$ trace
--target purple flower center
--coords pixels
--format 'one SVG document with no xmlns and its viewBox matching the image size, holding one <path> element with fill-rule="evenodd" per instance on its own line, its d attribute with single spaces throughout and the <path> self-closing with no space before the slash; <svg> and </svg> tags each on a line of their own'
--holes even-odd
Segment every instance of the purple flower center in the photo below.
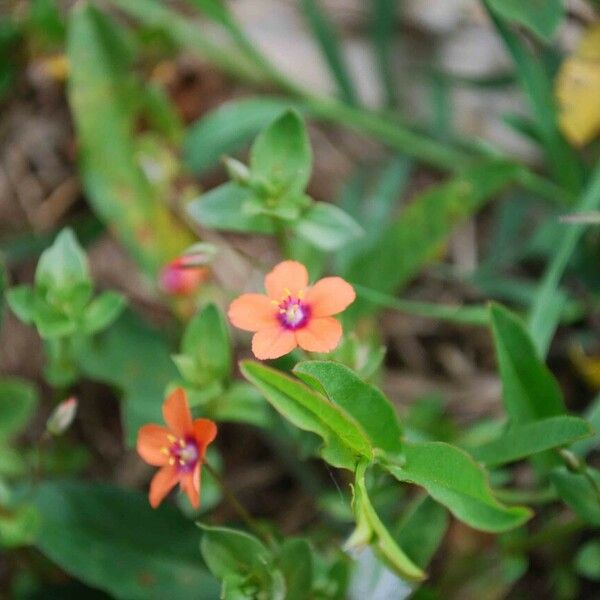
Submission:
<svg viewBox="0 0 600 600">
<path fill-rule="evenodd" d="M 287 296 L 279 305 L 279 309 L 278 318 L 283 327 L 289 330 L 296 330 L 305 326 L 310 318 L 310 306 L 303 302 L 298 298 Z"/>
<path fill-rule="evenodd" d="M 173 443 L 169 450 L 170 458 L 170 463 L 176 466 L 179 472 L 187 473 L 193 471 L 197 464 L 200 457 L 200 452 L 197 442 L 192 438 L 188 438 L 186 439 L 180 439 Z"/>
</svg>

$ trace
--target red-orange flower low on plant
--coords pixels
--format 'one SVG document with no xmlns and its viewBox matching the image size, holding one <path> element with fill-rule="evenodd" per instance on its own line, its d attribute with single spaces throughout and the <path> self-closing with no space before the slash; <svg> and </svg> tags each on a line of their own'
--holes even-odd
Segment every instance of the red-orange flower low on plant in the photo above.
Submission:
<svg viewBox="0 0 600 600">
<path fill-rule="evenodd" d="M 195 292 L 198 288 L 208 277 L 209 273 L 209 269 L 203 266 L 196 265 L 193 256 L 183 255 L 169 262 L 162 270 L 160 274 L 160 286 L 164 292 L 170 295 L 182 296 L 186 296 Z"/>
<path fill-rule="evenodd" d="M 177 483 L 187 495 L 193 507 L 198 508 L 200 504 L 200 472 L 207 446 L 216 438 L 217 426 L 213 421 L 201 418 L 192 420 L 185 392 L 182 388 L 178 388 L 165 399 L 162 409 L 167 428 L 154 424 L 145 425 L 138 431 L 137 450 L 144 461 L 153 466 L 161 467 L 150 483 L 149 499 L 152 507 L 156 508 Z"/>
<path fill-rule="evenodd" d="M 265 278 L 266 295 L 258 294 L 244 294 L 231 303 L 228 314 L 231 323 L 241 329 L 255 333 L 252 342 L 252 351 L 258 359 L 273 359 L 285 355 L 298 346 L 308 351 L 319 352 L 329 352 L 337 346 L 342 336 L 342 328 L 339 322 L 331 316 L 341 312 L 355 300 L 355 292 L 351 285 L 339 277 L 327 277 L 320 280 L 312 286 L 308 286 L 308 273 L 303 264 L 293 261 L 284 261 L 276 266 Z"/>
</svg>

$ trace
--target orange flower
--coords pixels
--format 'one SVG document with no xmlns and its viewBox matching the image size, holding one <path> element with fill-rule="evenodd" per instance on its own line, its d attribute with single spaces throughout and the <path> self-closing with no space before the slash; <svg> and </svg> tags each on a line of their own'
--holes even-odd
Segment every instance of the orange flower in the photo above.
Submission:
<svg viewBox="0 0 600 600">
<path fill-rule="evenodd" d="M 339 313 L 355 300 L 355 292 L 351 285 L 339 277 L 328 277 L 320 280 L 312 286 L 308 286 L 308 274 L 304 265 L 294 261 L 284 261 L 276 266 L 265 278 L 266 295 L 258 294 L 244 294 L 231 303 L 228 314 L 231 323 L 241 329 L 255 333 L 252 342 L 252 351 L 258 359 L 274 359 L 286 354 L 298 346 L 308 351 L 319 352 L 328 352 L 334 349 L 339 343 L 342 333 L 341 325 L 332 315 Z"/>
<path fill-rule="evenodd" d="M 168 428 L 153 424 L 144 425 L 138 432 L 137 451 L 144 461 L 153 466 L 161 467 L 150 483 L 149 499 L 152 507 L 156 508 L 175 485 L 179 483 L 181 488 L 187 495 L 194 509 L 200 506 L 200 471 L 207 446 L 216 438 L 217 426 L 213 421 L 206 419 L 192 419 L 185 392 L 182 388 L 178 388 L 166 398 L 162 408 L 163 416 Z"/>
<path fill-rule="evenodd" d="M 194 293 L 197 289 L 207 278 L 209 273 L 209 269 L 205 267 L 196 265 L 193 256 L 183 255 L 169 262 L 162 270 L 160 276 L 160 285 L 163 291 L 170 295 L 186 296 Z"/>
</svg>

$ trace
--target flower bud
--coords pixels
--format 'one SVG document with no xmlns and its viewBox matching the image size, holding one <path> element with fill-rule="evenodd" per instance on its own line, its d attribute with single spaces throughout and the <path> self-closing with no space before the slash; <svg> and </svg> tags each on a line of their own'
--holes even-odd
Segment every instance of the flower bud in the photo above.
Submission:
<svg viewBox="0 0 600 600">
<path fill-rule="evenodd" d="M 160 286 L 164 292 L 170 295 L 185 296 L 193 294 L 198 288 L 208 277 L 209 271 L 206 267 L 199 266 L 193 255 L 183 255 L 168 263 L 163 269 L 160 275 Z"/>
<path fill-rule="evenodd" d="M 53 411 L 47 421 L 46 426 L 48 433 L 55 436 L 61 435 L 69 428 L 75 417 L 77 411 L 78 403 L 77 399 L 75 397 L 71 397 L 59 404 Z"/>
</svg>

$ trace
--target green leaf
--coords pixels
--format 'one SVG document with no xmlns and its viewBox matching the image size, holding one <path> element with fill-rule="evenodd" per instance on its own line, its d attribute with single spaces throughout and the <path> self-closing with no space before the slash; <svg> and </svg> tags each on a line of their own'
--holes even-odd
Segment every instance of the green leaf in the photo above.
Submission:
<svg viewBox="0 0 600 600">
<path fill-rule="evenodd" d="M 247 201 L 253 198 L 253 192 L 236 183 L 230 182 L 220 186 L 192 201 L 186 207 L 188 212 L 192 219 L 204 227 L 233 231 L 249 232 L 269 234 L 274 233 L 273 220 L 266 216 L 248 210 Z"/>
<path fill-rule="evenodd" d="M 519 0 L 488 0 L 490 8 L 500 16 L 509 21 L 522 25 L 532 31 L 545 40 L 550 40 L 553 36 L 564 17 L 565 11 L 563 4 L 563 0 L 528 0 L 526 3 Z"/>
<path fill-rule="evenodd" d="M 515 165 L 496 161 L 474 167 L 448 183 L 432 187 L 408 204 L 396 221 L 384 229 L 377 243 L 353 260 L 344 275 L 347 280 L 383 293 L 392 293 L 403 286 L 427 264 L 437 257 L 457 225 L 481 208 L 492 196 L 506 186 L 518 174 Z M 372 304 L 359 299 L 347 311 L 355 316 L 374 309 Z"/>
<path fill-rule="evenodd" d="M 577 440 L 591 436 L 593 431 L 589 423 L 583 419 L 571 416 L 556 416 L 510 427 L 505 433 L 492 441 L 478 447 L 469 449 L 474 458 L 489 467 L 495 467 L 519 460 L 540 452 L 568 445 Z"/>
<path fill-rule="evenodd" d="M 75 333 L 77 328 L 77 321 L 69 316 L 60 311 L 52 305 L 47 303 L 42 299 L 37 296 L 35 306 L 35 324 L 39 334 L 44 339 L 52 340 L 69 336 Z"/>
<path fill-rule="evenodd" d="M 35 507 L 29 504 L 24 504 L 18 506 L 9 508 L 1 507 L 0 516 L 0 548 L 12 548 L 31 544 L 35 539 L 38 533 L 40 522 L 39 514 Z"/>
<path fill-rule="evenodd" d="M 286 587 L 286 600 L 304 600 L 312 590 L 313 578 L 313 560 L 311 546 L 307 540 L 300 538 L 284 539 L 279 555 L 278 565 L 284 576 Z"/>
<path fill-rule="evenodd" d="M 0 476 L 8 478 L 22 476 L 26 474 L 29 467 L 21 451 L 18 451 L 7 445 L 7 440 L 3 439 L 0 439 Z M 3 437 L 0 433 L 0 438 L 4 438 Z M 0 413 L 2 412 L 2 408 L 0 408 Z"/>
<path fill-rule="evenodd" d="M 380 519 L 373 507 L 369 498 L 365 481 L 366 463 L 361 461 L 356 470 L 352 505 L 357 527 L 345 545 L 349 548 L 369 544 L 384 563 L 393 571 L 401 577 L 410 581 L 420 581 L 425 578 L 425 574 L 405 553 L 398 545 Z"/>
<path fill-rule="evenodd" d="M 192 171 L 201 173 L 214 166 L 223 155 L 235 153 L 291 106 L 289 101 L 261 96 L 260 98 L 245 98 L 226 102 L 213 111 L 205 115 L 198 121 L 190 126 L 185 137 L 183 151 L 185 164 Z"/>
<path fill-rule="evenodd" d="M 90 281 L 89 269 L 86 255 L 70 228 L 66 228 L 59 233 L 51 247 L 45 250 L 40 257 L 35 274 L 35 285 L 42 290 L 50 290 L 59 292 L 61 297 L 68 298 L 69 294 L 77 287 Z"/>
<path fill-rule="evenodd" d="M 303 214 L 299 220 L 294 226 L 294 231 L 300 236 L 322 250 L 332 251 L 342 247 L 353 240 L 362 236 L 364 232 L 354 219 L 341 209 L 331 203 L 319 202 L 314 202 Z"/>
<path fill-rule="evenodd" d="M 216 379 L 221 380 L 226 379 L 230 376 L 231 368 L 231 344 L 228 327 L 223 314 L 215 304 L 208 304 L 195 315 L 188 325 L 183 336 L 181 349 L 183 354 L 193 358 L 198 370 L 197 375 L 202 379 L 196 383 L 204 385 Z"/>
<path fill-rule="evenodd" d="M 394 59 L 395 53 L 394 42 L 396 30 L 395 26 L 396 22 L 395 15 L 397 4 L 396 0 L 374 0 L 372 7 L 372 16 L 371 35 L 380 79 L 386 95 L 386 103 L 388 108 L 394 107 L 397 103 L 397 83 L 395 77 L 395 68 Z"/>
<path fill-rule="evenodd" d="M 529 329 L 540 355 L 545 356 L 560 319 L 562 311 L 556 309 L 556 298 L 559 293 L 559 285 L 562 277 L 581 238 L 586 230 L 586 226 L 582 224 L 570 224 L 565 226 L 564 234 L 557 242 L 553 253 L 537 291 L 535 301 L 531 308 L 529 318 Z M 574 208 L 576 213 L 584 213 L 596 211 L 600 208 L 600 160 L 596 166 L 583 193 Z"/>
<path fill-rule="evenodd" d="M 402 432 L 397 414 L 392 404 L 378 388 L 363 381 L 347 367 L 339 363 L 327 361 L 306 361 L 296 365 L 294 372 L 298 377 L 325 394 L 331 401 L 339 406 L 359 423 L 369 438 L 372 446 L 394 453 L 400 452 L 402 448 L 401 439 Z"/>
<path fill-rule="evenodd" d="M 6 299 L 13 313 L 23 322 L 30 325 L 33 321 L 35 316 L 35 294 L 32 288 L 26 285 L 22 285 L 10 289 L 6 293 Z"/>
<path fill-rule="evenodd" d="M 581 519 L 595 526 L 600 526 L 600 497 L 595 488 L 600 489 L 600 472 L 594 469 L 588 467 L 587 471 L 589 475 L 596 483 L 596 488 L 592 484 L 583 474 L 569 472 L 565 467 L 560 467 L 553 470 L 550 474 L 551 481 L 558 493 L 562 498 L 573 510 Z"/>
<path fill-rule="evenodd" d="M 143 425 L 150 422 L 158 423 L 162 422 L 161 408 L 166 387 L 169 383 L 177 378 L 177 372 L 170 356 L 170 349 L 167 342 L 157 330 L 151 328 L 130 311 L 126 310 L 113 326 L 94 338 L 86 340 L 85 344 L 80 348 L 79 357 L 81 369 L 88 377 L 114 385 L 121 390 L 123 396 L 122 417 L 127 445 L 134 446 L 138 430 Z"/>
<path fill-rule="evenodd" d="M 193 524 L 182 517 L 175 507 L 166 503 L 156 510 L 151 508 L 145 494 L 106 485 L 65 481 L 42 484 L 36 491 L 35 503 L 42 516 L 41 532 L 37 539 L 38 549 L 67 572 L 89 585 L 103 590 L 116 598 L 126 600 L 145 600 L 152 598 L 214 600 L 218 599 L 218 585 L 202 564 L 198 551 L 198 533 Z"/>
<path fill-rule="evenodd" d="M 360 456 L 372 460 L 373 451 L 367 435 L 361 427 L 352 417 L 339 407 L 331 403 L 324 397 L 302 383 L 276 370 L 256 362 L 242 360 L 240 367 L 243 375 L 260 390 L 275 409 L 294 425 L 300 429 L 312 432 L 320 436 L 325 443 L 321 451 L 323 459 L 336 467 L 354 470 L 356 462 Z"/>
<path fill-rule="evenodd" d="M 260 391 L 253 386 L 243 381 L 235 381 L 220 397 L 206 407 L 207 413 L 212 419 L 218 422 L 224 421 L 248 423 L 260 427 L 269 428 L 273 423 L 273 414 Z"/>
<path fill-rule="evenodd" d="M 273 185 L 278 190 L 290 194 L 303 192 L 309 182 L 312 166 L 312 153 L 306 129 L 302 119 L 295 110 L 287 110 L 259 134 L 252 146 L 250 154 L 250 168 L 252 176 L 268 185 Z"/>
<path fill-rule="evenodd" d="M 590 438 L 585 439 L 574 444 L 571 449 L 575 453 L 581 456 L 584 456 L 594 449 L 600 446 L 600 394 L 595 397 L 594 400 L 585 412 L 584 417 L 592 426 L 595 431 L 595 435 Z"/>
<path fill-rule="evenodd" d="M 82 333 L 89 335 L 99 332 L 109 326 L 120 315 L 126 304 L 126 300 L 124 296 L 115 292 L 109 291 L 101 294 L 93 300 L 85 310 L 81 327 Z"/>
<path fill-rule="evenodd" d="M 35 411 L 39 400 L 37 390 L 34 385 L 25 380 L 9 377 L 2 377 L 0 380 L 0 439 L 5 439 L 18 434 L 27 426 Z"/>
<path fill-rule="evenodd" d="M 524 324 L 513 314 L 505 308 L 496 304 L 490 304 L 490 314 L 495 345 L 502 383 L 504 405 L 512 422 L 523 423 L 564 413 L 565 409 L 560 388 L 550 371 L 538 357 L 532 341 Z"/>
<path fill-rule="evenodd" d="M 594 581 L 600 581 L 600 539 L 596 539 L 588 542 L 581 547 L 578 551 L 575 558 L 575 569 L 581 576 Z"/>
<path fill-rule="evenodd" d="M 404 548 L 408 555 L 412 557 L 415 563 L 422 568 L 426 568 L 438 549 L 448 528 L 449 520 L 447 511 L 430 497 L 424 496 L 413 505 L 401 521 L 394 537 L 400 547 Z"/>
<path fill-rule="evenodd" d="M 343 50 L 338 33 L 324 10 L 320 5 L 319 0 L 300 0 L 300 7 L 315 39 L 319 45 L 320 49 L 332 76 L 337 84 L 341 98 L 350 105 L 357 105 L 357 95 L 345 61 Z"/>
<path fill-rule="evenodd" d="M 202 536 L 200 546 L 203 557 L 212 574 L 221 579 L 230 574 L 236 574 L 246 577 L 252 575 L 256 575 L 265 580 L 269 578 L 269 569 L 273 562 L 273 555 L 258 538 L 245 532 L 223 527 L 212 527 L 198 522 L 198 526 L 202 529 Z"/>
<path fill-rule="evenodd" d="M 87 2 L 81 2 L 70 12 L 67 49 L 70 67 L 68 96 L 75 123 L 80 153 L 80 171 L 87 198 L 98 217 L 113 230 L 122 243 L 148 274 L 154 278 L 164 264 L 193 243 L 192 235 L 175 219 L 163 200 L 148 181 L 136 159 L 136 145 L 133 133 L 138 115 L 139 101 L 137 91 L 138 82 L 134 78 L 132 51 L 115 22 Z"/>
<path fill-rule="evenodd" d="M 389 464 L 384 467 L 399 480 L 413 483 L 422 487 L 436 500 L 448 508 L 458 519 L 479 530 L 491 532 L 501 532 L 520 526 L 531 517 L 531 511 L 523 507 L 506 507 L 495 499 L 488 482 L 486 473 L 467 453 L 452 445 L 440 442 L 427 442 L 414 444 L 404 444 L 405 462 L 402 466 Z"/>
</svg>

